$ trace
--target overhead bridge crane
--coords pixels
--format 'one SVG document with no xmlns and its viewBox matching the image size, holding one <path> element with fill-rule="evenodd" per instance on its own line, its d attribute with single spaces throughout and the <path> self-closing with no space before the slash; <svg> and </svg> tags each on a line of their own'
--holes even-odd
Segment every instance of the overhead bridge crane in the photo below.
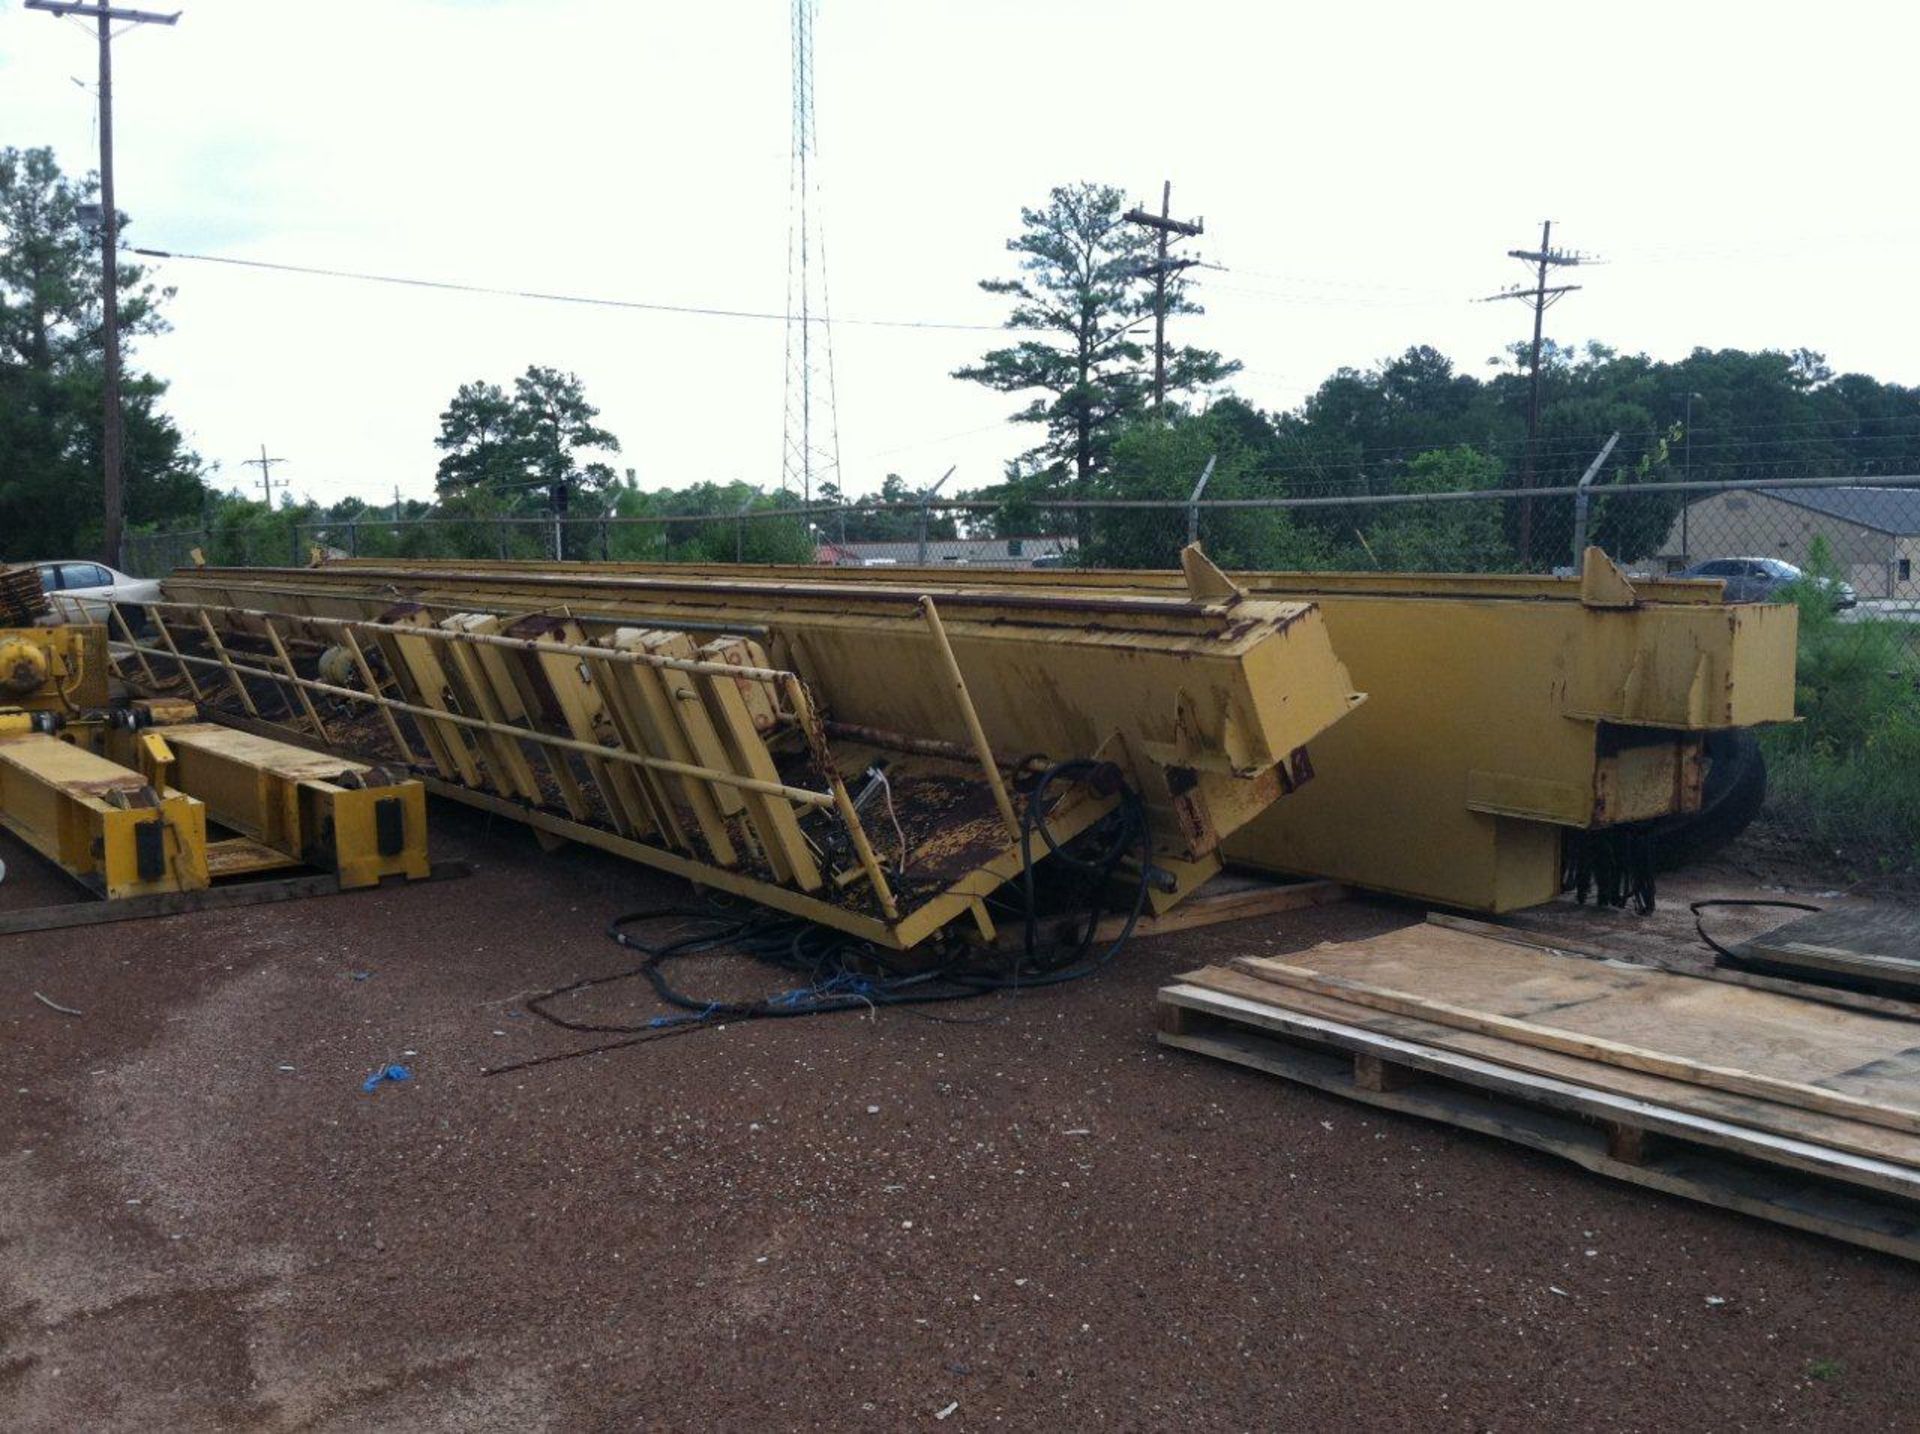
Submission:
<svg viewBox="0 0 1920 1434">
<path fill-rule="evenodd" d="M 540 594 L 551 573 L 469 580 L 462 570 L 198 569 L 173 574 L 164 601 L 145 605 L 156 633 L 120 644 L 119 673 L 146 692 L 191 700 L 222 721 L 410 767 L 430 790 L 522 820 L 547 836 L 578 840 L 894 948 L 910 948 L 958 920 L 993 938 L 989 897 L 1119 810 L 1140 811 L 1148 842 L 1127 860 L 1157 910 L 1177 901 L 1221 868 L 1221 844 L 1306 782 L 1315 767 L 1307 747 L 1362 703 L 1313 603 L 1250 597 L 1194 553 L 1181 589 L 1152 593 L 921 593 L 834 581 L 591 579 L 591 596 Z"/>
<path fill-rule="evenodd" d="M 1234 624 L 1262 612 L 1286 631 L 1240 702 L 1314 711 L 1310 785 L 1219 827 L 1208 860 L 1336 879 L 1453 907 L 1500 912 L 1549 901 L 1561 890 L 1564 857 L 1575 844 L 1699 809 L 1712 740 L 1792 717 L 1797 613 L 1790 605 L 1726 604 L 1717 582 L 1629 579 L 1595 549 L 1578 578 L 1365 573 L 1216 573 L 1196 555 L 1181 572 L 347 560 L 305 569 L 181 569 L 164 584 L 173 601 L 336 619 L 377 617 L 400 594 L 434 612 L 565 612 L 588 635 L 646 623 L 693 633 L 771 633 L 774 658 L 817 676 L 840 722 L 883 710 L 895 730 L 967 740 L 915 608 L 923 595 L 957 619 L 952 647 L 994 740 L 1009 753 L 1090 751 L 1106 738 L 1093 714 L 1118 699 L 1134 707 L 1131 762 L 1152 764 L 1180 742 L 1222 742 L 1215 759 L 1234 766 L 1229 729 L 1209 725 L 1195 685 L 1164 661 L 1168 622 Z M 1347 680 L 1315 676 L 1302 636 L 1346 665 L 1367 703 L 1335 724 Z M 1162 774 L 1181 765 L 1169 760 L 1148 773 L 1164 816 L 1175 818 Z M 1045 624 L 1050 639 L 999 644 L 1021 621 Z M 1274 762 L 1274 787 L 1298 785 L 1293 769 Z"/>
</svg>

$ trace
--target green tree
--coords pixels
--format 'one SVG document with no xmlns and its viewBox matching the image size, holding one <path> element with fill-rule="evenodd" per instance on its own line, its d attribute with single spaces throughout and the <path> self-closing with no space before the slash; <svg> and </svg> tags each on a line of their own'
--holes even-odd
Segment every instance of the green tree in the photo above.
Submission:
<svg viewBox="0 0 1920 1434">
<path fill-rule="evenodd" d="M 1095 483 L 1096 496 L 1186 502 L 1210 458 L 1215 466 L 1205 494 L 1210 500 L 1276 496 L 1260 472 L 1263 456 L 1259 428 L 1249 442 L 1244 420 L 1255 412 L 1236 400 L 1228 400 L 1201 415 L 1177 415 L 1165 424 L 1150 418 L 1139 420 L 1116 441 L 1111 470 Z M 1199 539 L 1210 558 L 1226 568 L 1265 569 L 1322 566 L 1330 550 L 1315 534 L 1301 529 L 1286 510 L 1274 508 L 1204 509 L 1199 516 Z M 1099 511 L 1078 557 L 1081 565 L 1104 567 L 1175 567 L 1188 535 L 1186 517 L 1163 509 Z"/>
<path fill-rule="evenodd" d="M 596 422 L 600 411 L 587 400 L 577 375 L 534 364 L 515 380 L 511 394 L 497 384 L 481 381 L 462 384 L 442 414 L 436 444 L 444 453 L 437 467 L 436 488 L 444 503 L 480 518 L 524 517 L 545 511 L 562 518 L 604 516 L 613 509 L 618 484 L 612 466 L 586 454 L 619 452 L 619 439 Z M 574 524 L 563 529 L 564 556 L 590 557 L 594 535 Z M 497 546 L 519 548 L 531 534 L 524 531 L 514 543 L 506 540 L 512 525 L 495 521 L 490 529 L 500 534 Z"/>
<path fill-rule="evenodd" d="M 497 384 L 481 381 L 462 384 L 440 417 L 440 432 L 434 441 L 444 454 L 438 465 L 436 487 L 444 498 L 487 493 L 507 509 L 530 510 L 544 505 L 565 515 L 576 493 L 604 494 L 616 484 L 614 470 L 604 461 L 584 459 L 587 452 L 620 452 L 619 439 L 595 422 L 600 411 L 587 401 L 577 375 L 535 364 L 515 379 L 511 394 Z"/>
<path fill-rule="evenodd" d="M 531 366 L 515 382 L 513 408 L 520 418 L 527 436 L 531 461 L 547 488 L 556 511 L 564 515 L 569 510 L 571 493 L 584 489 L 600 494 L 615 483 L 614 470 L 604 461 L 581 462 L 582 450 L 620 452 L 619 440 L 610 432 L 595 423 L 600 411 L 586 401 L 578 376 L 550 368 Z"/>
<path fill-rule="evenodd" d="M 497 492 L 526 484 L 530 477 L 524 421 L 506 391 L 496 384 L 479 381 L 462 384 L 440 418 L 441 431 L 434 443 L 445 452 L 437 467 L 436 488 L 441 494 L 452 495 L 483 489 Z"/>
<path fill-rule="evenodd" d="M 1012 419 L 1043 426 L 1046 439 L 1025 457 L 1024 467 L 1045 473 L 1054 485 L 1064 480 L 1077 497 L 1089 494 L 1096 474 L 1106 471 L 1117 436 L 1145 410 L 1147 352 L 1137 336 L 1151 312 L 1146 270 L 1154 250 L 1149 232 L 1123 220 L 1124 193 L 1110 186 L 1082 183 L 1053 189 L 1044 208 L 1021 210 L 1022 231 L 1006 244 L 1017 257 L 1018 278 L 982 280 L 983 290 L 1015 300 L 1005 325 L 1037 335 L 990 352 L 953 376 L 1004 392 L 1036 394 Z M 1168 351 L 1168 391 L 1176 395 L 1222 380 L 1240 367 L 1207 350 L 1183 347 Z M 1201 312 L 1178 277 L 1168 281 L 1168 313 L 1181 315 Z"/>
<path fill-rule="evenodd" d="M 1391 570 L 1423 572 L 1483 572 L 1509 570 L 1514 566 L 1514 553 L 1506 537 L 1502 504 L 1484 499 L 1383 505 L 1366 529 L 1362 546 L 1373 564 Z M 1424 452 L 1413 459 L 1399 490 L 1408 494 L 1430 495 L 1495 489 L 1502 486 L 1500 461 L 1466 446 Z"/>
<path fill-rule="evenodd" d="M 63 174 L 49 149 L 0 148 L 0 558 L 55 556 L 98 548 L 103 511 L 102 400 L 102 319 L 98 300 L 97 245 L 80 221 L 80 206 L 98 198 L 94 178 L 76 181 Z M 123 476 L 127 520 L 134 528 L 177 521 L 198 514 L 206 498 L 199 461 L 158 406 L 166 384 L 129 366 L 122 379 Z M 119 263 L 116 272 L 123 340 L 160 332 L 165 328 L 158 309 L 166 293 L 154 289 L 138 265 Z"/>
</svg>

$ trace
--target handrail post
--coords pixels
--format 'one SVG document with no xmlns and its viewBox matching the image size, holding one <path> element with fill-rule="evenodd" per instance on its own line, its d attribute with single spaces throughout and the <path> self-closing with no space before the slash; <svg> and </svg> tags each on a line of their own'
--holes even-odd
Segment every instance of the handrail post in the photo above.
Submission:
<svg viewBox="0 0 1920 1434">
<path fill-rule="evenodd" d="M 919 599 L 920 610 L 936 643 L 982 769 L 1009 837 L 1017 844 L 1021 839 L 1020 825 L 991 748 L 933 600 L 930 596 L 922 595 Z"/>
</svg>

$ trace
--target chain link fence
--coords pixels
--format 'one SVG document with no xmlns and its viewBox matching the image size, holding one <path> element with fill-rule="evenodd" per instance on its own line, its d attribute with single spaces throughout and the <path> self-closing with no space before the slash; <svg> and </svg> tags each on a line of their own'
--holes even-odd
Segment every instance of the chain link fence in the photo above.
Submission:
<svg viewBox="0 0 1920 1434">
<path fill-rule="evenodd" d="M 129 570 L 154 577 L 194 560 L 237 565 L 305 565 L 316 550 L 328 557 L 813 564 L 823 568 L 913 566 L 965 569 L 1170 568 L 1194 538 L 1227 570 L 1501 572 L 1574 572 L 1585 544 L 1601 546 L 1632 575 L 1718 577 L 1733 600 L 1797 602 L 1801 610 L 1799 724 L 1762 734 L 1771 777 L 1767 817 L 1746 845 L 1776 843 L 1794 863 L 1825 865 L 1837 880 L 1914 869 L 1920 860 L 1920 475 L 1911 477 L 1606 484 L 1602 487 L 1261 498 L 869 504 L 640 519 L 524 517 L 300 522 L 290 514 L 248 527 L 133 536 L 126 543 Z"/>
</svg>

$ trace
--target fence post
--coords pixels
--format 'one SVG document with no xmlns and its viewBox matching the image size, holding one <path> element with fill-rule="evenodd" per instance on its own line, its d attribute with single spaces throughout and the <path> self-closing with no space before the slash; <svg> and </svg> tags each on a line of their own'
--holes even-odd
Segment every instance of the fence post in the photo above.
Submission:
<svg viewBox="0 0 1920 1434">
<path fill-rule="evenodd" d="M 1199 532 L 1199 502 L 1214 472 L 1218 455 L 1210 455 L 1198 480 L 1192 490 L 1188 502 L 1188 546 L 1198 542 Z"/>
<path fill-rule="evenodd" d="M 291 529 L 292 540 L 291 545 L 291 566 L 298 567 L 302 565 L 302 539 L 305 529 L 303 524 L 295 523 Z"/>
<path fill-rule="evenodd" d="M 603 516 L 599 521 L 601 560 L 605 562 L 611 561 L 611 554 L 610 541 L 611 531 L 610 520 Z"/>
<path fill-rule="evenodd" d="M 1580 571 L 1583 563 L 1588 523 L 1589 488 L 1618 441 L 1621 434 L 1617 431 L 1612 434 L 1576 484 L 1572 563 L 1576 576 Z"/>
<path fill-rule="evenodd" d="M 735 564 L 743 563 L 744 537 L 744 517 L 755 499 L 751 498 L 744 500 L 736 512 L 736 541 Z"/>
<path fill-rule="evenodd" d="M 957 464 L 950 467 L 936 483 L 922 492 L 919 514 L 918 539 L 916 565 L 925 566 L 928 554 L 928 535 L 929 511 L 932 499 L 956 470 Z"/>
</svg>

